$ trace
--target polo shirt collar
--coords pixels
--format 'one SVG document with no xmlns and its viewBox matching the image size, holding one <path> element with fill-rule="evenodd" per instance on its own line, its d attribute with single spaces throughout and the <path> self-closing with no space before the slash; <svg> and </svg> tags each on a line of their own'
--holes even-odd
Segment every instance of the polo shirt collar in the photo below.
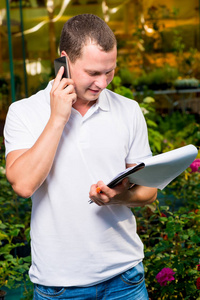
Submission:
<svg viewBox="0 0 200 300">
<path fill-rule="evenodd" d="M 101 93 L 96 103 L 95 104 L 96 107 L 99 108 L 104 111 L 109 111 L 110 109 L 110 107 L 106 91 L 106 89 L 104 89 Z"/>
</svg>

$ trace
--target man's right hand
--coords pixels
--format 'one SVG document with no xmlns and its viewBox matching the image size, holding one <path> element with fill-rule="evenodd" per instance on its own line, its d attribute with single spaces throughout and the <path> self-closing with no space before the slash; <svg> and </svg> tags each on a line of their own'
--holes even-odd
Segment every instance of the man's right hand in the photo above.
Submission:
<svg viewBox="0 0 200 300">
<path fill-rule="evenodd" d="M 61 67 L 54 81 L 50 94 L 51 116 L 50 118 L 59 123 L 65 125 L 68 121 L 71 113 L 72 105 L 76 102 L 77 96 L 75 91 L 74 84 L 73 80 L 69 78 L 62 78 L 62 76 L 64 72 L 64 67 Z"/>
</svg>

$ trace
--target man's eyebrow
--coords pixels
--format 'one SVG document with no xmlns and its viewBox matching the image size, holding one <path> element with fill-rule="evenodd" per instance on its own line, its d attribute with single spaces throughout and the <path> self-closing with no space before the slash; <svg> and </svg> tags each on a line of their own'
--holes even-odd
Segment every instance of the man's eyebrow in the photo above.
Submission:
<svg viewBox="0 0 200 300">
<path fill-rule="evenodd" d="M 85 72 L 90 73 L 95 73 L 100 74 L 101 72 L 96 70 L 90 69 L 85 69 Z"/>
<path fill-rule="evenodd" d="M 90 73 L 99 74 L 103 73 L 101 71 L 97 70 L 89 69 L 85 69 L 85 72 Z M 106 71 L 106 73 L 108 73 L 114 70 L 115 68 L 116 70 L 117 65 L 114 66 L 114 67 Z"/>
</svg>

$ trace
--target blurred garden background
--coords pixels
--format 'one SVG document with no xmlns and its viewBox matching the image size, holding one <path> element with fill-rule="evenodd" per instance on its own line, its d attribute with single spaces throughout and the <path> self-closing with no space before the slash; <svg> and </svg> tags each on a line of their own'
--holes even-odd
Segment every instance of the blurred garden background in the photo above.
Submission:
<svg viewBox="0 0 200 300">
<path fill-rule="evenodd" d="M 5 176 L 5 162 L 3 136 L 3 128 L 8 107 L 13 102 L 28 96 L 45 87 L 50 79 L 54 78 L 53 60 L 59 56 L 58 49 L 60 32 L 64 23 L 71 17 L 80 13 L 94 13 L 106 21 L 116 35 L 118 43 L 118 58 L 116 74 L 109 88 L 116 92 L 139 102 L 147 122 L 151 148 L 154 155 L 190 144 L 200 147 L 200 0 L 183 1 L 177 0 L 103 0 L 1 0 L 0 5 L 0 289 L 7 291 L 6 300 L 32 299 L 32 285 L 29 281 L 28 270 L 31 261 L 29 229 L 31 206 L 31 200 L 18 197 L 12 190 Z M 162 191 L 158 191 L 158 198 L 154 204 L 133 210 L 138 224 L 138 232 L 144 244 L 145 252 L 144 264 L 150 300 L 178 299 L 200 300 L 200 158 L 200 153 L 194 163 Z"/>
</svg>

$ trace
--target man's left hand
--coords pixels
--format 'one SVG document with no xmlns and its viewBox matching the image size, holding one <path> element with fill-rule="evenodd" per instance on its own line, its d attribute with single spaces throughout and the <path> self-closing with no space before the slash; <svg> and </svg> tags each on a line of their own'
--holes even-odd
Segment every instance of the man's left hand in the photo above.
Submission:
<svg viewBox="0 0 200 300">
<path fill-rule="evenodd" d="M 128 178 L 126 178 L 114 188 L 110 188 L 101 181 L 97 182 L 97 184 L 92 184 L 89 195 L 90 199 L 95 203 L 100 206 L 107 205 L 124 205 L 130 207 L 134 207 L 143 206 L 151 203 L 156 200 L 157 194 L 157 189 L 153 188 L 135 185 L 130 189 L 131 184 L 129 182 Z"/>
</svg>

